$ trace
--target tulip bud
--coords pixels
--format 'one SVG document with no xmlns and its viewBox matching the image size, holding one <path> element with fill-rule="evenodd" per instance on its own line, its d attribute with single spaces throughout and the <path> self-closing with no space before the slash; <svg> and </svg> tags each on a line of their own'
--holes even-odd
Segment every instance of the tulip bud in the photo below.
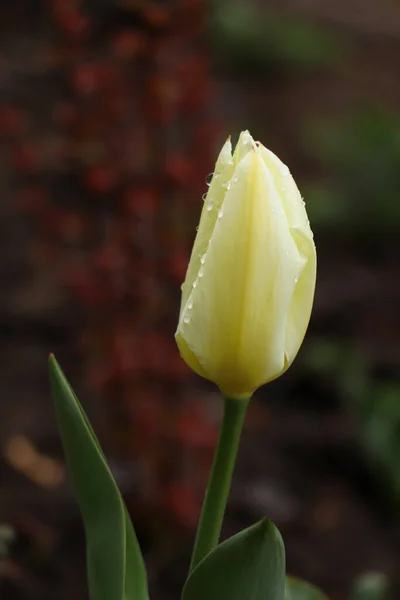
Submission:
<svg viewBox="0 0 400 600">
<path fill-rule="evenodd" d="M 205 201 L 182 292 L 181 306 L 178 326 L 175 336 L 182 358 L 195 372 L 217 384 L 224 395 L 236 398 L 251 396 L 255 389 L 281 375 L 292 363 L 302 343 L 309 321 L 313 300 L 316 276 L 316 251 L 303 200 L 288 168 L 271 152 L 257 142 L 246 131 L 241 134 L 233 156 L 230 140 L 226 142 L 220 153 Z"/>
</svg>

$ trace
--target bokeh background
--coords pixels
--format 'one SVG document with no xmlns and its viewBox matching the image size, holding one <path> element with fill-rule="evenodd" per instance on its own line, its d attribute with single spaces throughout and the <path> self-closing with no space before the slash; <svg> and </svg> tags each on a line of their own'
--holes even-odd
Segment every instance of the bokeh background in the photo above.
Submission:
<svg viewBox="0 0 400 600">
<path fill-rule="evenodd" d="M 257 392 L 248 415 L 223 535 L 227 536 L 267 514 L 278 524 L 285 539 L 289 572 L 318 584 L 335 600 L 356 598 L 357 581 L 365 575 L 383 590 L 389 581 L 394 599 L 400 592 L 400 318 L 399 236 L 400 217 L 400 4 L 392 0 L 338 0 L 334 3 L 311 0 L 163 0 L 1 0 L 0 21 L 0 593 L 5 600 L 86 600 L 83 528 L 66 474 L 47 381 L 47 353 L 55 352 L 95 426 L 132 515 L 145 555 L 153 599 L 166 600 L 179 597 L 217 433 L 221 404 L 215 389 L 189 372 L 180 359 L 173 338 L 183 280 L 206 183 L 217 153 L 227 135 L 247 128 L 289 165 L 306 202 L 319 253 L 319 272 L 315 306 L 307 338 L 294 365 L 282 379 Z"/>
</svg>

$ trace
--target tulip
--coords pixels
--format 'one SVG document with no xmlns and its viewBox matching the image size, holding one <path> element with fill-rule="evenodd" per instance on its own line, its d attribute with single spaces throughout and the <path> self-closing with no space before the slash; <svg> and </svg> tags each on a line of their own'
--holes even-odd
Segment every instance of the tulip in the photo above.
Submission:
<svg viewBox="0 0 400 600">
<path fill-rule="evenodd" d="M 304 203 L 287 166 L 246 131 L 241 134 L 233 156 L 230 139 L 226 141 L 220 153 L 204 204 L 182 292 L 179 322 L 175 336 L 182 358 L 195 372 L 217 384 L 224 395 L 231 398 L 248 398 L 260 386 L 280 376 L 292 363 L 304 338 L 311 312 L 316 281 L 316 251 Z"/>
</svg>

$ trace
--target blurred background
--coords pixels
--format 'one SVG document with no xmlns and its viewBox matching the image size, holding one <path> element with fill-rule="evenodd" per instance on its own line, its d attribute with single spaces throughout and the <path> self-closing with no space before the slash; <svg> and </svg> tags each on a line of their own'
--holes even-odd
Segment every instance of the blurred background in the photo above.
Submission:
<svg viewBox="0 0 400 600">
<path fill-rule="evenodd" d="M 289 572 L 320 585 L 334 600 L 357 599 L 360 585 L 378 586 L 385 598 L 400 596 L 400 318 L 399 235 L 400 219 L 400 4 L 392 0 L 338 0 L 334 3 L 311 0 L 150 0 L 2 0 L 0 11 L 0 596 L 6 600 L 86 600 L 82 523 L 67 479 L 47 381 L 47 353 L 53 350 L 75 388 L 99 436 L 130 510 L 145 555 L 153 599 L 179 598 L 218 429 L 221 405 L 216 389 L 193 375 L 180 359 L 173 340 L 181 289 L 209 172 L 225 138 L 246 128 L 289 165 L 306 202 L 319 253 L 319 273 L 312 322 L 297 361 L 282 379 L 258 391 L 250 407 L 224 530 L 224 537 L 266 515 L 277 523 L 285 539 Z"/>
</svg>

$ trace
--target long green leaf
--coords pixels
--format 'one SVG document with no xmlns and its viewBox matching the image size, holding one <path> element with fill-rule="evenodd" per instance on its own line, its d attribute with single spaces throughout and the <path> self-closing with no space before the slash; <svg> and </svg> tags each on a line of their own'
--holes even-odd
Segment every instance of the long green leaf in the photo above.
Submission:
<svg viewBox="0 0 400 600">
<path fill-rule="evenodd" d="M 286 579 L 284 600 L 327 600 L 327 598 L 319 589 L 305 581 L 301 580 L 297 578 L 288 576 Z"/>
<path fill-rule="evenodd" d="M 273 523 L 265 519 L 228 539 L 207 555 L 192 572 L 183 589 L 182 600 L 283 600 L 284 596 L 285 576 L 285 555 L 284 546 L 280 533 Z"/>
<path fill-rule="evenodd" d="M 87 566 L 90 595 L 91 600 L 148 600 L 147 582 L 145 568 L 139 545 L 127 511 L 120 493 L 107 464 L 99 443 L 77 398 L 54 357 L 49 358 L 51 382 L 53 397 L 67 463 L 84 522 L 87 546 Z"/>
</svg>

